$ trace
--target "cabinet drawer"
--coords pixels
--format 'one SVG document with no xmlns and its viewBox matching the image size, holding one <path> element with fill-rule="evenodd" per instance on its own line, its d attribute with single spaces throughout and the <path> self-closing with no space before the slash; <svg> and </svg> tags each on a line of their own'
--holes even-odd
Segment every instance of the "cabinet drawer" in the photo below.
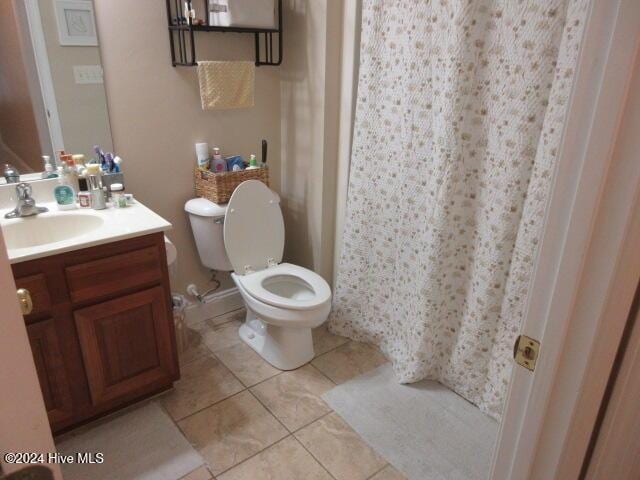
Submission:
<svg viewBox="0 0 640 480">
<path fill-rule="evenodd" d="M 44 274 L 40 273 L 32 275 L 18 278 L 15 280 L 16 286 L 19 289 L 23 288 L 29 291 L 33 304 L 33 308 L 32 312 L 24 317 L 27 324 L 31 323 L 41 317 L 50 314 L 51 310 L 51 300 L 46 278 Z"/>
<path fill-rule="evenodd" d="M 154 246 L 67 267 L 65 272 L 71 300 L 75 303 L 107 296 L 133 288 L 161 281 L 162 277 L 162 260 L 159 248 Z"/>
</svg>

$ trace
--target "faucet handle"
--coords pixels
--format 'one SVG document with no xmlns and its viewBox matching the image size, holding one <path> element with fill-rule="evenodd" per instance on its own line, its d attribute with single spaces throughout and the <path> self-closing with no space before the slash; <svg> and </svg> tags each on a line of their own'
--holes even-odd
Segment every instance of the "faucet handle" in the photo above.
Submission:
<svg viewBox="0 0 640 480">
<path fill-rule="evenodd" d="M 26 200 L 30 198 L 31 196 L 32 191 L 32 187 L 28 183 L 22 182 L 23 183 L 19 183 L 16 187 L 16 191 L 19 199 L 22 200 Z"/>
</svg>

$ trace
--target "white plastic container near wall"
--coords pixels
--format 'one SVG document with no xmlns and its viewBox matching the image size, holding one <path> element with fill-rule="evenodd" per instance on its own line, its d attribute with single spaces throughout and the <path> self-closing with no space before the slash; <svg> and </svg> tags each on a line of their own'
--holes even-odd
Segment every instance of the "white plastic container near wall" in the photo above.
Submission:
<svg viewBox="0 0 640 480">
<path fill-rule="evenodd" d="M 208 0 L 209 21 L 209 25 L 213 26 L 236 27 L 258 28 L 273 29 L 277 28 L 277 21 L 276 0 Z"/>
</svg>

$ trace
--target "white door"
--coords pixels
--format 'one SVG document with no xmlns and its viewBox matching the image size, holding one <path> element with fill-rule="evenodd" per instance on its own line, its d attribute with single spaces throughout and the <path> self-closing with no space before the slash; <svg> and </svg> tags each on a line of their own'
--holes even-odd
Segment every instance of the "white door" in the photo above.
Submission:
<svg viewBox="0 0 640 480">
<path fill-rule="evenodd" d="M 0 396 L 0 463 L 3 473 L 10 473 L 25 466 L 5 462 L 5 454 L 11 452 L 32 452 L 41 453 L 56 452 L 30 346 L 25 325 L 16 296 L 16 288 L 7 256 L 4 240 L 0 228 L 0 302 L 2 313 L 0 320 Z M 55 480 L 61 480 L 62 476 L 58 465 L 48 465 L 54 472 Z"/>
<path fill-rule="evenodd" d="M 637 454 L 640 450 L 640 417 L 637 410 L 640 405 L 640 384 L 637 380 L 640 376 L 640 311 L 637 306 L 640 297 L 636 297 L 635 308 L 630 317 L 628 327 L 625 331 L 625 346 L 620 364 L 617 370 L 612 391 L 606 406 L 606 412 L 598 434 L 593 455 L 589 464 L 586 477 L 587 480 L 605 480 L 609 479 L 624 480 L 637 480 L 640 476 L 640 459 Z"/>
</svg>

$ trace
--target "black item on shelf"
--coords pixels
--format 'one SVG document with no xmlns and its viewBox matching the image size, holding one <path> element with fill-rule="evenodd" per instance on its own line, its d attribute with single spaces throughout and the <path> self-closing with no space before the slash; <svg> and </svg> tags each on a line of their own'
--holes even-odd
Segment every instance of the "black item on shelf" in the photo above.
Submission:
<svg viewBox="0 0 640 480">
<path fill-rule="evenodd" d="M 225 27 L 195 24 L 190 16 L 185 18 L 181 6 L 183 0 L 166 0 L 168 27 L 170 39 L 171 59 L 173 66 L 197 66 L 196 53 L 195 32 L 222 32 L 247 33 L 254 34 L 255 50 L 255 66 L 277 66 L 282 63 L 283 53 L 282 0 L 278 0 L 277 10 L 278 22 L 278 28 L 274 29 L 238 27 Z M 192 11 L 193 0 L 187 0 L 187 10 Z M 277 57 L 273 55 L 276 49 Z M 273 49 L 276 42 L 277 47 Z"/>
<path fill-rule="evenodd" d="M 262 142 L 262 155 L 261 162 L 263 167 L 266 166 L 267 160 L 267 149 L 268 147 L 267 140 L 263 139 Z"/>
</svg>

